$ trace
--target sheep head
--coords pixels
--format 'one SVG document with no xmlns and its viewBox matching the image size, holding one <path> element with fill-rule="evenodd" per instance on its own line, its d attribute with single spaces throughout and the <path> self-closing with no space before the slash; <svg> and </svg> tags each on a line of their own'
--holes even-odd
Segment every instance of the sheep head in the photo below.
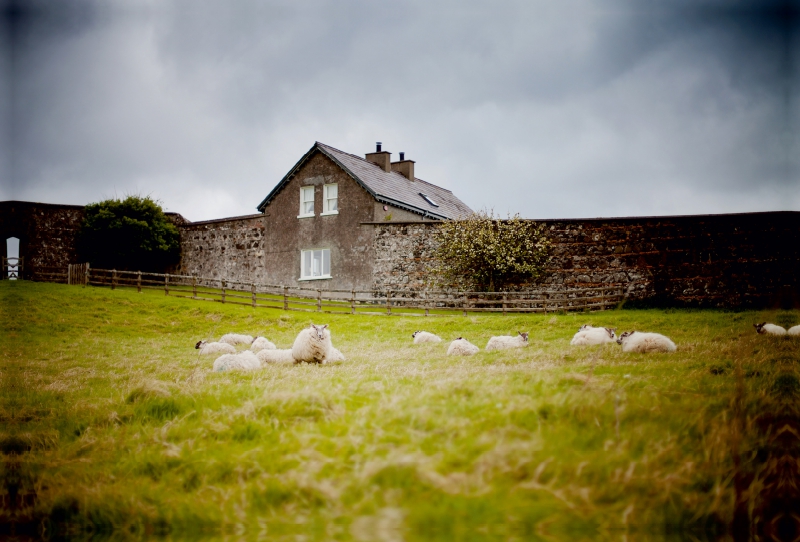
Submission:
<svg viewBox="0 0 800 542">
<path fill-rule="evenodd" d="M 412 335 L 412 338 L 414 338 L 420 333 L 422 332 L 418 330 L 419 331 L 415 331 Z"/>
<path fill-rule="evenodd" d="M 312 337 L 316 338 L 316 339 L 321 341 L 325 339 L 325 331 L 328 327 L 328 324 L 322 325 L 318 325 L 310 324 L 310 328 L 312 331 Z"/>
<path fill-rule="evenodd" d="M 765 333 L 763 329 L 763 328 L 767 323 L 768 322 L 764 322 L 757 324 L 753 324 L 758 334 L 762 334 Z"/>
<path fill-rule="evenodd" d="M 623 344 L 624 340 L 626 339 L 635 333 L 635 331 L 627 331 L 622 333 L 616 341 L 619 344 Z"/>
<path fill-rule="evenodd" d="M 202 341 L 198 341 L 195 346 L 195 349 L 200 349 L 204 344 L 205 346 L 206 342 L 205 340 L 200 340 Z"/>
<path fill-rule="evenodd" d="M 518 335 L 522 337 L 524 342 L 527 343 L 529 338 L 529 333 L 527 332 L 518 332 Z"/>
<path fill-rule="evenodd" d="M 617 328 L 604 328 L 608 334 L 611 339 L 615 339 L 615 332 Z"/>
</svg>

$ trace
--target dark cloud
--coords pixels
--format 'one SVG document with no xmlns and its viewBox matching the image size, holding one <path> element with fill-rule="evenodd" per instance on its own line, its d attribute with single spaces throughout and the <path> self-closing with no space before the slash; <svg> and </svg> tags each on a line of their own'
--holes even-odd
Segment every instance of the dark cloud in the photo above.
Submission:
<svg viewBox="0 0 800 542">
<path fill-rule="evenodd" d="M 31 3 L 30 11 L 6 17 L 6 57 L 12 59 L 14 173 L 0 195 L 26 199 L 82 203 L 125 192 L 150 193 L 193 220 L 248 213 L 316 139 L 357 154 L 370 151 L 376 139 L 416 160 L 419 176 L 454 190 L 468 204 L 531 217 L 699 213 L 800 208 L 798 125 L 798 4 L 787 1 L 607 1 L 406 2 L 238 1 L 89 2 Z"/>
</svg>

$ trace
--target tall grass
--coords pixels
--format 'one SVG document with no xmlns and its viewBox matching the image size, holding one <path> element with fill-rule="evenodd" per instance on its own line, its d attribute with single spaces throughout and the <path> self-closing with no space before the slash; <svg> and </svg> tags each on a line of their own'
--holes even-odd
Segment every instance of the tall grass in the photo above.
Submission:
<svg viewBox="0 0 800 542">
<path fill-rule="evenodd" d="M 430 319 L 404 317 L 313 315 L 181 300 L 157 294 L 3 280 L 0 289 L 3 311 L 0 451 L 4 453 L 4 479 L 20 496 L 17 507 L 2 518 L 49 532 L 161 533 L 165 532 L 292 533 L 300 530 L 326 539 L 457 538 L 564 535 L 588 540 L 609 532 L 725 532 L 750 498 L 749 514 L 758 509 L 756 486 L 765 460 L 758 452 L 771 437 L 760 416 L 797 392 L 796 365 L 800 341 L 756 336 L 751 323 L 768 319 L 788 325 L 800 321 L 798 311 L 738 312 L 680 310 L 628 310 L 581 314 L 449 317 Z M 250 373 L 211 373 L 212 357 L 198 356 L 193 343 L 234 331 L 266 336 L 280 347 L 289 347 L 298 331 L 310 322 L 330 324 L 334 343 L 349 360 L 324 366 L 272 366 Z M 623 354 L 616 344 L 595 348 L 569 346 L 571 335 L 584 323 L 667 333 L 679 347 L 675 354 Z M 445 356 L 446 344 L 412 345 L 411 333 L 422 328 L 449 339 L 462 336 L 483 347 L 490 336 L 530 331 L 530 347 L 454 359 Z"/>
</svg>

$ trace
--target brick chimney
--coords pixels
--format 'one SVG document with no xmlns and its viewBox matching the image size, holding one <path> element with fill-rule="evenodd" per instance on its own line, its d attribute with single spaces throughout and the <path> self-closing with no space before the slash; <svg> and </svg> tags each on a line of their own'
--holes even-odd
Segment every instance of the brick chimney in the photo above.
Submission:
<svg viewBox="0 0 800 542">
<path fill-rule="evenodd" d="M 372 153 L 368 153 L 365 155 L 365 159 L 370 162 L 374 163 L 380 167 L 386 172 L 392 171 L 390 159 L 392 153 L 381 150 L 382 144 L 381 142 L 376 142 L 376 152 Z"/>
<path fill-rule="evenodd" d="M 407 178 L 412 182 L 415 180 L 414 167 L 415 162 L 411 160 L 405 160 L 404 152 L 400 152 L 400 160 L 396 162 L 391 162 L 391 170 L 399 173 Z"/>
</svg>

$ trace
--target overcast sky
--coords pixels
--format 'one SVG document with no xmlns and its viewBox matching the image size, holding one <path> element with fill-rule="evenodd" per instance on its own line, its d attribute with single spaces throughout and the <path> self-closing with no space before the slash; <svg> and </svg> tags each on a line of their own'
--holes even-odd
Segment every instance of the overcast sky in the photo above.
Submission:
<svg viewBox="0 0 800 542">
<path fill-rule="evenodd" d="M 105 0 L 5 1 L 0 66 L 0 198 L 78 204 L 129 194 L 150 195 L 191 221 L 254 213 L 256 205 L 317 140 L 357 155 L 373 151 L 376 141 L 416 162 L 416 176 L 452 190 L 470 207 L 537 218 L 713 213 L 800 209 L 800 0 L 761 1 L 711 0 L 615 0 L 429 1 Z"/>
</svg>

